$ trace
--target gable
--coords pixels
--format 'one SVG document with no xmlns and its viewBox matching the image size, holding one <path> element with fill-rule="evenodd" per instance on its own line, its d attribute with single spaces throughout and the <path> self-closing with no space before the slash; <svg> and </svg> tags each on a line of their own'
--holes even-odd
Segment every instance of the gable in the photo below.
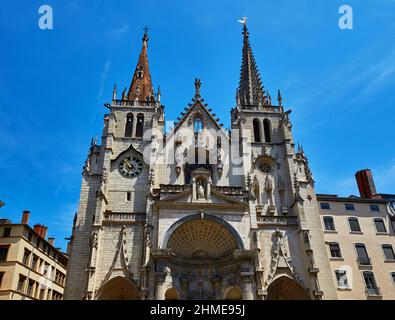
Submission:
<svg viewBox="0 0 395 320">
<path fill-rule="evenodd" d="M 227 131 L 223 129 L 223 125 L 219 123 L 220 119 L 216 116 L 208 106 L 207 104 L 204 104 L 204 100 L 199 97 L 194 97 L 191 102 L 185 110 L 187 112 L 182 112 L 176 123 L 174 128 L 171 132 L 169 136 L 176 135 L 179 130 L 184 129 L 190 129 L 193 133 L 194 127 L 194 122 L 195 118 L 200 117 L 203 123 L 203 127 L 207 130 L 212 130 L 216 132 L 223 139 L 229 139 Z"/>
</svg>

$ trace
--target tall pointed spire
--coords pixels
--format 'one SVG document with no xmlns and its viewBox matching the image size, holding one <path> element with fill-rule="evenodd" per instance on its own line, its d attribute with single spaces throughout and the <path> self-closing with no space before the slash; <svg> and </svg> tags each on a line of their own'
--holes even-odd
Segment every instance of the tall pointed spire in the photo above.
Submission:
<svg viewBox="0 0 395 320">
<path fill-rule="evenodd" d="M 238 94 L 237 99 L 241 105 L 252 106 L 257 106 L 265 103 L 265 92 L 263 88 L 259 73 L 252 51 L 249 41 L 249 33 L 247 28 L 246 17 L 241 21 L 243 24 L 243 34 L 244 38 L 243 42 L 242 59 L 242 64 L 241 69 L 239 86 L 237 94 Z"/>
<path fill-rule="evenodd" d="M 154 91 L 153 87 L 150 73 L 147 53 L 148 43 L 149 38 L 148 35 L 148 28 L 144 28 L 143 43 L 141 52 L 139 58 L 128 94 L 128 100 L 135 100 L 136 98 L 140 101 L 155 100 L 154 95 Z"/>
</svg>

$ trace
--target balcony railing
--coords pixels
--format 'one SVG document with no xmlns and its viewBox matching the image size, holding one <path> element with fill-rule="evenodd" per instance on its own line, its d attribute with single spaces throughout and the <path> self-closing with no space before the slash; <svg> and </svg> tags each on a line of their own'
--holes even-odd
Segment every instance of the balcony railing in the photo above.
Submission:
<svg viewBox="0 0 395 320">
<path fill-rule="evenodd" d="M 357 260 L 358 265 L 363 266 L 372 266 L 370 257 L 358 257 Z"/>
<path fill-rule="evenodd" d="M 366 295 L 371 296 L 382 296 L 381 290 L 380 287 L 374 287 L 370 288 L 366 288 L 365 291 Z"/>
<path fill-rule="evenodd" d="M 113 100 L 113 102 L 112 104 L 116 106 L 134 106 L 138 107 L 142 106 L 147 107 L 154 107 L 158 104 L 156 103 L 158 102 L 149 100 L 150 101 L 144 101 L 126 100 L 122 100 L 116 99 L 118 100 Z"/>
<path fill-rule="evenodd" d="M 128 213 L 106 213 L 108 212 L 104 213 L 104 221 L 107 222 L 121 222 L 119 223 L 126 222 L 145 222 L 145 214 L 139 213 L 132 213 L 134 214 Z"/>
<path fill-rule="evenodd" d="M 186 191 L 190 189 L 191 187 L 188 185 L 169 185 L 161 184 L 160 187 L 160 192 L 169 193 L 178 193 Z"/>
<path fill-rule="evenodd" d="M 273 224 L 282 225 L 297 225 L 298 223 L 298 221 L 297 216 L 259 216 L 261 217 L 257 217 L 257 220 L 258 224 L 262 224 L 269 225 Z"/>
<path fill-rule="evenodd" d="M 283 107 L 281 106 L 243 106 L 243 110 L 251 111 L 255 111 L 259 110 L 260 111 L 262 110 L 266 112 L 283 112 Z"/>
<path fill-rule="evenodd" d="M 243 195 L 243 191 L 244 191 L 242 187 L 237 187 L 219 186 L 211 186 L 212 190 L 215 190 L 221 193 L 231 195 Z"/>
</svg>

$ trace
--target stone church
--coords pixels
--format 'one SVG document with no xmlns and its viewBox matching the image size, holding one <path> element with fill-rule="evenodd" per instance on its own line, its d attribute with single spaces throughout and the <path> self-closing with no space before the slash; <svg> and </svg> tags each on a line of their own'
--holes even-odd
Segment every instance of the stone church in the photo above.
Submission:
<svg viewBox="0 0 395 320">
<path fill-rule="evenodd" d="M 250 43 L 248 29 L 244 21 L 241 74 L 236 94 L 236 106 L 232 108 L 230 129 L 226 130 L 201 95 L 201 81 L 196 78 L 193 98 L 171 128 L 166 129 L 164 107 L 161 103 L 160 89 L 154 91 L 148 60 L 148 33 L 144 33 L 141 53 L 129 89 L 125 89 L 119 99 L 115 86 L 111 104 L 106 104 L 109 113 L 105 116 L 101 144 L 93 140 L 83 171 L 79 208 L 74 220 L 65 299 L 106 300 L 122 299 L 127 300 L 140 299 L 179 300 L 198 299 L 220 300 L 313 299 L 336 299 L 336 291 L 327 255 L 314 186 L 314 181 L 307 157 L 301 147 L 296 147 L 292 136 L 291 111 L 284 108 L 280 90 L 274 100 L 263 86 Z"/>
</svg>

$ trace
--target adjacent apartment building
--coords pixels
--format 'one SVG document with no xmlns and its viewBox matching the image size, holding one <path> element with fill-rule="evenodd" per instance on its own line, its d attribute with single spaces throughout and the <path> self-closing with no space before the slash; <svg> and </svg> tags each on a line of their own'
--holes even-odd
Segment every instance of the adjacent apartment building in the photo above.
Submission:
<svg viewBox="0 0 395 320">
<path fill-rule="evenodd" d="M 370 170 L 361 170 L 356 175 L 360 196 L 340 197 L 335 195 L 321 194 L 317 195 L 328 254 L 337 290 L 338 299 L 395 299 L 395 239 L 394 235 L 395 215 L 391 208 L 391 199 L 395 201 L 395 195 L 377 194 L 373 179 Z"/>
<path fill-rule="evenodd" d="M 46 239 L 47 227 L 38 224 L 31 228 L 28 223 L 30 212 L 24 210 L 21 224 L 14 224 L 10 221 L 6 219 L 0 220 L 0 300 L 59 300 L 63 299 L 63 295 L 68 257 L 58 249 L 54 247 L 54 238 L 50 238 Z"/>
</svg>

